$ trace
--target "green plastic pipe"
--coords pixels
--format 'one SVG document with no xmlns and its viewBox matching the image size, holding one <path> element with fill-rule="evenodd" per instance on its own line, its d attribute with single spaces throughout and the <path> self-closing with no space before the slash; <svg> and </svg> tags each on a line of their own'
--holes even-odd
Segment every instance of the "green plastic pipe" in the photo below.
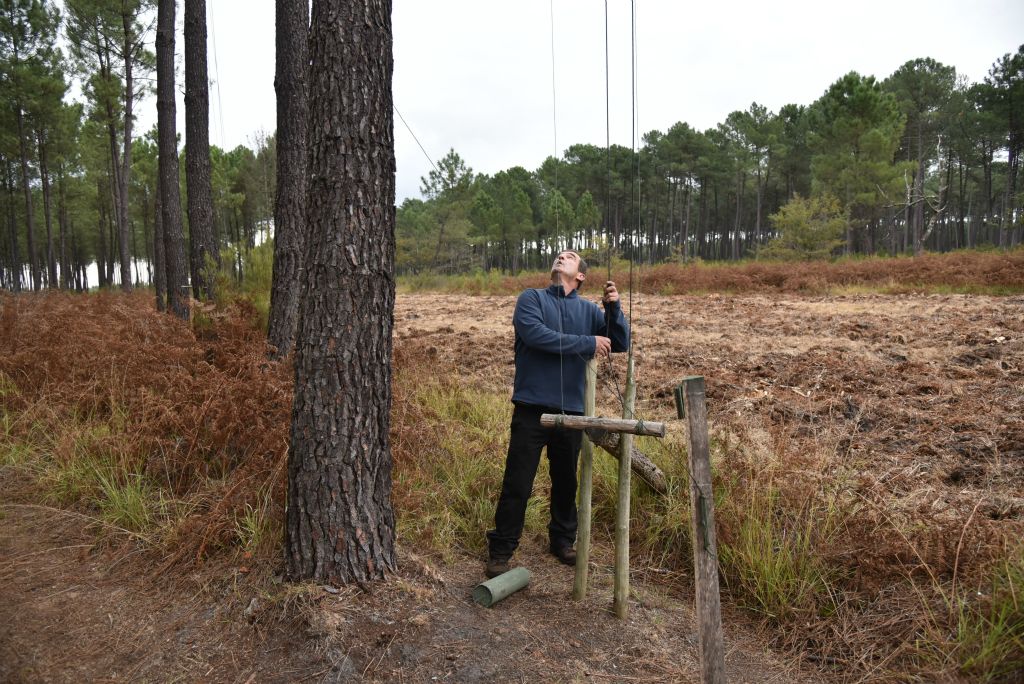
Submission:
<svg viewBox="0 0 1024 684">
<path fill-rule="evenodd" d="M 478 585 L 474 588 L 472 596 L 474 601 L 481 606 L 490 607 L 512 594 L 528 585 L 530 578 L 530 572 L 524 567 L 517 567 Z"/>
</svg>

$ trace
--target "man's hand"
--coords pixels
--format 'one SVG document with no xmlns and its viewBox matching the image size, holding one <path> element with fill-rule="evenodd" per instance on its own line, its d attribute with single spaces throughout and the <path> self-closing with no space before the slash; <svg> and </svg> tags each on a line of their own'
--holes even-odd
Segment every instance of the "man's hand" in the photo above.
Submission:
<svg viewBox="0 0 1024 684">
<path fill-rule="evenodd" d="M 611 351 L 611 342 L 610 338 L 602 336 L 595 336 L 595 356 L 602 357 L 608 357 Z"/>
<path fill-rule="evenodd" d="M 605 283 L 604 294 L 602 300 L 605 304 L 615 302 L 619 302 L 619 295 L 614 282 L 609 280 Z"/>
</svg>

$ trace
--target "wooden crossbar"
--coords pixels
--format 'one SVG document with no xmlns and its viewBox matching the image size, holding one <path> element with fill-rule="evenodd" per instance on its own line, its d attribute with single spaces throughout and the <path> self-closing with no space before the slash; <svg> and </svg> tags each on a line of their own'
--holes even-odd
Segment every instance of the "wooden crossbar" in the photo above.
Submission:
<svg viewBox="0 0 1024 684">
<path fill-rule="evenodd" d="M 590 416 L 578 416 L 559 414 L 542 414 L 540 420 L 541 425 L 548 427 L 562 427 L 570 429 L 585 430 L 595 428 L 608 432 L 625 433 L 663 438 L 666 433 L 665 423 L 639 420 L 603 418 Z"/>
</svg>

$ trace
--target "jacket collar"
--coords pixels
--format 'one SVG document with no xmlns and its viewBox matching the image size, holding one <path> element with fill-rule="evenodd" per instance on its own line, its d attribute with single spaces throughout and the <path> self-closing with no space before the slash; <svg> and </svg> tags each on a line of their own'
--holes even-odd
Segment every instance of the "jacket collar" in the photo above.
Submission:
<svg viewBox="0 0 1024 684">
<path fill-rule="evenodd" d="M 557 297 L 570 298 L 577 297 L 578 288 L 575 288 L 566 295 L 564 292 L 564 287 L 560 284 L 552 284 L 547 287 L 547 292 L 553 296 Z"/>
</svg>

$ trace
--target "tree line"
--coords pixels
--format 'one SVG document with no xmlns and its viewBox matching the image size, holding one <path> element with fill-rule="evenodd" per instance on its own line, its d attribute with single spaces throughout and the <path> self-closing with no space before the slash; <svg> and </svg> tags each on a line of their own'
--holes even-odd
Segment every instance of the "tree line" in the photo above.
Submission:
<svg viewBox="0 0 1024 684">
<path fill-rule="evenodd" d="M 398 267 L 406 274 L 429 270 L 453 273 L 470 270 L 544 268 L 553 254 L 566 247 L 589 252 L 601 260 L 607 251 L 646 262 L 696 258 L 711 260 L 748 258 L 765 252 L 786 256 L 782 225 L 801 232 L 809 226 L 792 218 L 826 212 L 821 221 L 837 254 L 900 254 L 984 246 L 1011 247 L 1021 242 L 1024 197 L 1017 181 L 1024 130 L 1024 51 L 997 58 L 982 83 L 970 83 L 952 67 L 926 57 L 909 61 L 883 80 L 851 72 L 840 77 L 813 104 L 789 104 L 774 112 L 755 102 L 747 110 L 731 112 L 718 126 L 701 132 L 684 122 L 645 134 L 637 152 L 620 146 L 571 145 L 561 158 L 549 157 L 534 172 L 518 166 L 491 175 L 475 173 L 453 148 L 422 180 L 422 199 L 407 199 L 398 210 Z"/>
<path fill-rule="evenodd" d="M 151 106 L 159 62 L 157 0 L 65 0 L 61 6 L 45 0 L 4 0 L 0 5 L 0 121 L 0 172 L 3 184 L 0 207 L 6 230 L 0 230 L 0 286 L 13 291 L 46 287 L 81 290 L 92 287 L 157 285 L 166 303 L 167 244 L 161 198 L 158 127 L 140 132 L 134 127 L 139 106 Z M 170 176 L 187 211 L 171 217 L 171 243 L 181 242 L 183 286 L 190 295 L 210 294 L 212 279 L 204 273 L 208 258 L 218 265 L 223 251 L 231 258 L 224 266 L 241 279 L 244 256 L 270 230 L 277 160 L 275 135 L 255 134 L 251 145 L 225 150 L 208 144 L 205 3 L 188 1 L 186 7 L 185 55 L 186 129 L 185 165 Z M 165 69 L 174 77 L 173 16 L 168 16 Z M 169 130 L 169 144 L 176 157 L 181 136 Z M 81 101 L 70 101 L 68 93 L 77 83 Z M 170 104 L 174 86 L 170 81 L 164 105 Z"/>
<path fill-rule="evenodd" d="M 791 220 L 827 206 L 827 236 L 816 253 L 899 254 L 984 246 L 1011 247 L 1021 242 L 1024 199 L 1018 180 L 1024 125 L 1024 47 L 998 58 L 981 83 L 970 83 L 953 68 L 929 58 L 910 60 L 882 81 L 852 72 L 841 77 L 810 105 L 789 104 L 774 112 L 757 103 L 703 132 L 684 122 L 645 134 L 639 150 L 576 143 L 532 172 L 519 165 L 492 175 L 476 174 L 453 148 L 422 181 L 420 199 L 407 199 L 397 211 L 397 271 L 403 273 L 543 268 L 557 250 L 574 247 L 602 260 L 607 252 L 648 262 L 696 258 L 714 260 L 787 253 L 773 248 L 787 227 L 792 236 L 808 225 Z M 165 242 L 159 197 L 158 131 L 135 132 L 135 110 L 154 93 L 157 0 L 65 0 L 62 14 L 51 0 L 3 0 L 0 27 L 3 73 L 0 83 L 0 169 L 3 179 L 0 207 L 8 228 L 0 246 L 0 285 L 10 290 L 148 285 L 166 288 Z M 225 250 L 232 273 L 241 279 L 245 254 L 274 223 L 278 166 L 276 140 L 285 128 L 228 151 L 209 145 L 204 2 L 185 2 L 186 127 L 192 127 L 184 152 L 194 186 L 183 168 L 177 174 L 187 278 L 176 286 L 197 295 L 212 286 L 202 274 L 207 259 L 219 264 Z M 285 245 L 275 254 L 275 271 L 295 270 L 299 261 L 297 245 Z M 66 101 L 73 80 L 78 82 L 83 101 Z M 299 82 L 279 75 L 275 82 L 279 92 Z M 282 180 L 302 188 L 301 173 Z M 89 282 L 88 265 L 96 263 L 95 282 Z"/>
</svg>

